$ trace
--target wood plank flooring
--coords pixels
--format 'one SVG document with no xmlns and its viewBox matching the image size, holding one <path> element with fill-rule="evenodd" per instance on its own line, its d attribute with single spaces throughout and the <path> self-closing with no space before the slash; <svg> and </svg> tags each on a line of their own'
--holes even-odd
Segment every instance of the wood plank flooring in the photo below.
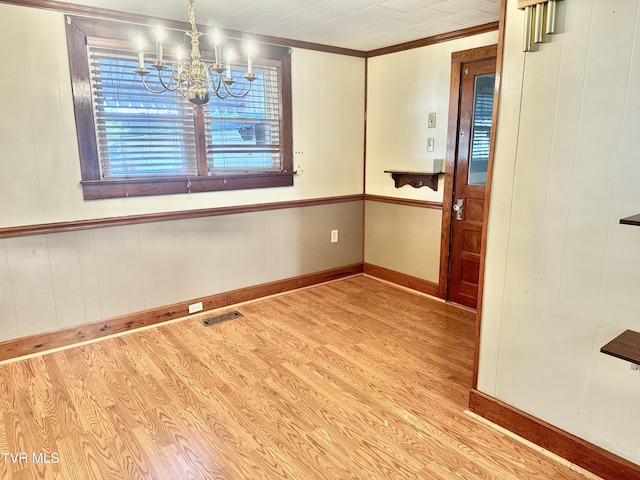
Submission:
<svg viewBox="0 0 640 480">
<path fill-rule="evenodd" d="M 0 479 L 298 479 L 580 479 L 584 477 L 466 416 L 473 355 L 473 314 L 367 277 L 357 277 L 239 306 L 243 317 L 205 328 L 196 318 L 0 366 Z"/>
</svg>

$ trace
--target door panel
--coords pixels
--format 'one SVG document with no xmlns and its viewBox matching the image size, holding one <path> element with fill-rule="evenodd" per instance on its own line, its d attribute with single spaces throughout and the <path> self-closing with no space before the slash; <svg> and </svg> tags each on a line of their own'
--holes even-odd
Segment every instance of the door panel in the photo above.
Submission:
<svg viewBox="0 0 640 480">
<path fill-rule="evenodd" d="M 460 88 L 458 134 L 453 199 L 454 211 L 451 212 L 451 240 L 449 274 L 448 300 L 476 309 L 477 303 L 481 244 L 483 226 L 485 189 L 491 130 L 495 73 L 495 59 L 462 64 L 462 76 Z"/>
</svg>

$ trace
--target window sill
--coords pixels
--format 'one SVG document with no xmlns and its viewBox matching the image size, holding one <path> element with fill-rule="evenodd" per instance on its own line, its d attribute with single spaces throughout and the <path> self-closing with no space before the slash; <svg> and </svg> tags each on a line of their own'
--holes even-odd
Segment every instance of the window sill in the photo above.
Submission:
<svg viewBox="0 0 640 480">
<path fill-rule="evenodd" d="M 82 181 L 84 200 L 93 200 L 115 198 L 192 193 L 276 187 L 293 186 L 293 172 L 260 172 L 262 173 L 239 174 L 220 176 L 185 178 L 187 177 L 155 178 L 116 180 L 102 180 Z"/>
</svg>

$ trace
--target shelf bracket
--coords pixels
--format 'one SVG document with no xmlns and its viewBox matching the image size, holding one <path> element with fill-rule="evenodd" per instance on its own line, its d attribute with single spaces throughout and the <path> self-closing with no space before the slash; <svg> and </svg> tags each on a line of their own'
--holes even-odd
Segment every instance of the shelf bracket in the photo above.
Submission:
<svg viewBox="0 0 640 480">
<path fill-rule="evenodd" d="M 418 172 L 396 171 L 385 170 L 384 173 L 390 173 L 395 183 L 395 187 L 399 188 L 405 185 L 409 185 L 415 188 L 419 188 L 426 186 L 435 191 L 438 189 L 438 176 L 444 172 Z"/>
</svg>

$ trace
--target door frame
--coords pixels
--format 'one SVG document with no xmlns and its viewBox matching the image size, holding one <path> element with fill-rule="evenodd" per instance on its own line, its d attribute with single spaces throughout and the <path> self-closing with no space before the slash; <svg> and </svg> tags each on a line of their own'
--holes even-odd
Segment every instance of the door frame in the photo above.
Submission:
<svg viewBox="0 0 640 480">
<path fill-rule="evenodd" d="M 445 172 L 445 188 L 443 200 L 443 226 L 441 244 L 441 255 L 440 298 L 446 298 L 448 282 L 449 246 L 453 184 L 453 171 L 457 142 L 452 139 L 451 128 L 454 123 L 453 136 L 457 136 L 459 92 L 455 97 L 455 108 L 450 104 L 449 125 L 447 151 L 447 161 Z M 504 45 L 507 0 L 500 0 L 500 15 L 498 37 L 498 43 L 496 49 L 496 72 L 494 92 L 494 100 L 492 120 L 492 131 L 487 172 L 483 221 L 487 227 L 490 205 L 492 177 L 496 140 L 498 132 L 498 118 Z M 475 390 L 478 386 L 478 378 L 484 283 L 486 254 L 487 228 L 484 228 L 482 238 L 478 300 L 476 315 L 474 355 L 472 384 L 471 389 Z M 452 54 L 452 70 L 451 81 L 459 90 L 461 69 L 460 59 L 454 63 Z M 443 260 L 446 260 L 443 281 Z M 452 149 L 449 142 L 454 142 Z M 444 296 L 441 292 L 444 287 Z M 450 101 L 452 96 L 450 91 Z"/>
<path fill-rule="evenodd" d="M 464 64 L 497 58 L 498 48 L 497 44 L 486 46 L 452 53 L 450 93 L 445 171 L 443 199 L 439 283 L 439 296 L 447 301 L 449 286 L 451 234 L 451 225 L 454 184 L 458 141 L 461 81 Z M 488 198 L 490 190 L 490 169 L 492 165 L 493 150 L 492 146 L 490 150 L 485 191 L 485 203 L 483 235 L 483 249 L 485 237 L 486 223 L 488 215 Z M 492 120 L 491 147 L 495 136 L 496 120 L 496 109 L 494 108 Z M 496 81 L 494 89 L 494 98 L 497 98 L 499 83 L 498 73 L 496 71 Z M 480 281 L 482 283 L 484 262 L 481 255 L 480 274 Z M 480 297 L 482 286 L 480 282 L 478 295 L 478 308 L 481 302 Z"/>
</svg>

